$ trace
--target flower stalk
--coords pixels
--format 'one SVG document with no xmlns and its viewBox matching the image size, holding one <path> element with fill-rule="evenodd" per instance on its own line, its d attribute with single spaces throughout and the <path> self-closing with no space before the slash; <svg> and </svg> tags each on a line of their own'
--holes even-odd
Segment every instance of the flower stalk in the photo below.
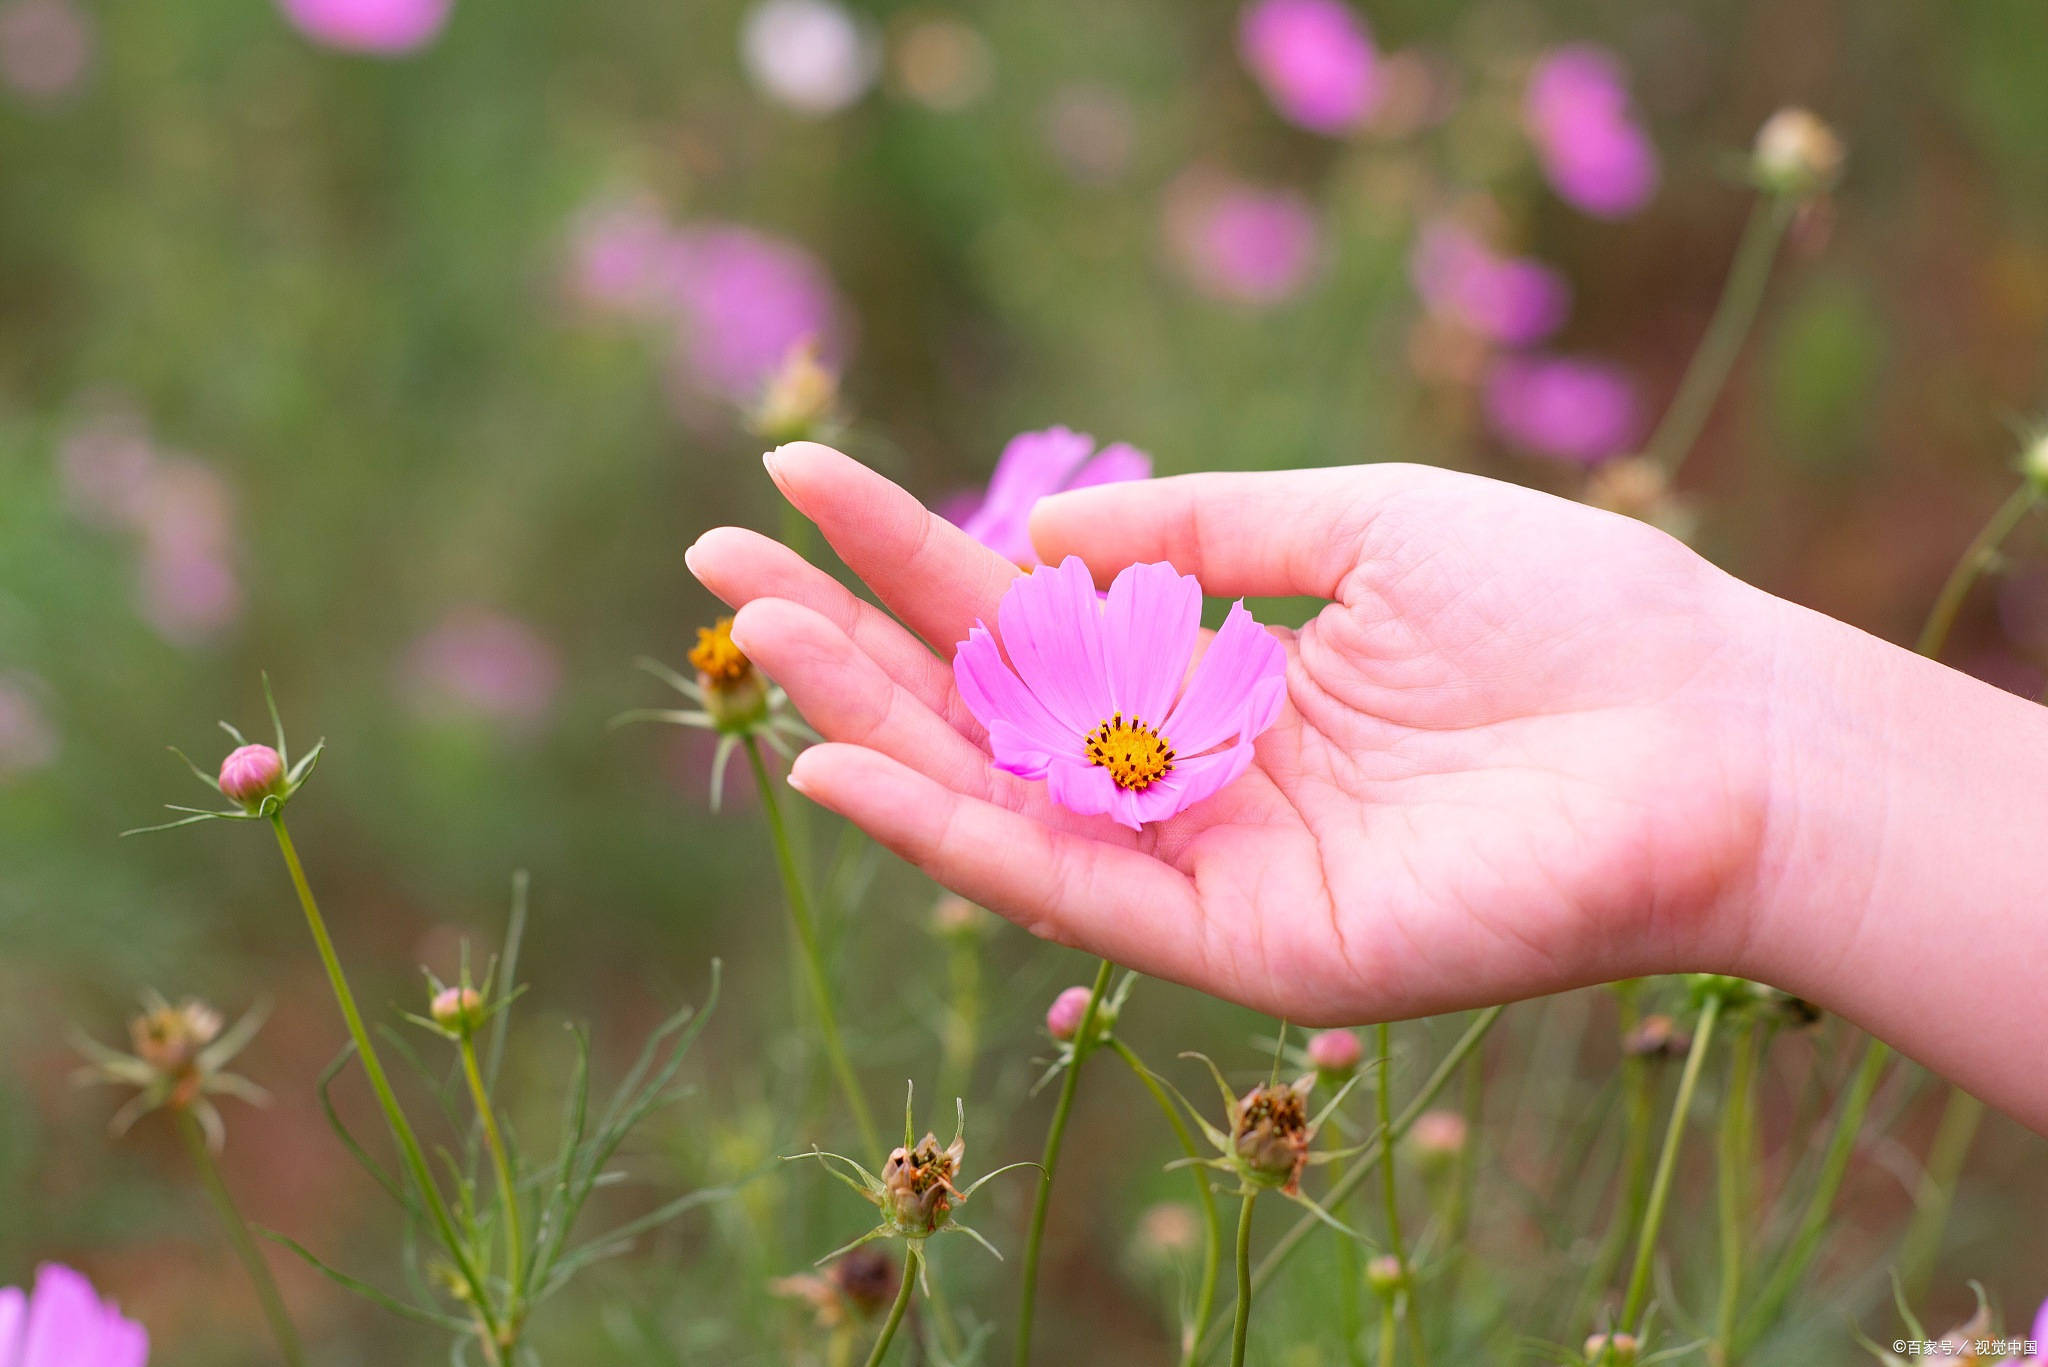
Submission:
<svg viewBox="0 0 2048 1367">
<path fill-rule="evenodd" d="M 1656 1247 L 1692 1102 L 1724 1000 L 1720 992 L 1706 995 L 1674 1101 L 1653 1179 L 1634 1261 L 1619 1321 L 1624 1331 L 1640 1335 L 1641 1320 L 1649 1290 Z"/>
<path fill-rule="evenodd" d="M 177 1129 L 234 1249 L 253 1285 L 286 1367 L 304 1367 L 305 1357 L 301 1343 L 270 1268 L 257 1247 L 246 1222 L 226 1186 L 202 1128 L 190 1111 L 182 1108 L 176 1112 Z"/>
<path fill-rule="evenodd" d="M 919 1255 L 914 1251 L 909 1254 L 900 1279 L 900 1286 L 889 1313 L 866 1360 L 867 1367 L 878 1367 L 884 1362 L 896 1334 L 906 1316 L 917 1280 L 915 1264 Z"/>
<path fill-rule="evenodd" d="M 1753 1021 L 1746 1026 L 1731 1053 L 1717 1144 L 1717 1218 L 1721 1277 L 1713 1339 L 1723 1364 L 1733 1363 L 1732 1345 L 1740 1309 L 1748 1234 L 1745 1222 L 1750 1203 L 1754 1154 L 1756 1086 L 1762 1027 Z"/>
<path fill-rule="evenodd" d="M 1260 1190 L 1257 1186 L 1248 1184 L 1244 1191 L 1236 1236 L 1235 1257 L 1237 1291 L 1233 1322 L 1231 1367 L 1244 1367 L 1252 1296 L 1250 1248 L 1254 1207 Z"/>
<path fill-rule="evenodd" d="M 1210 1180 L 1199 1167 L 1190 1167 L 1205 1228 L 1202 1268 L 1191 1320 L 1184 1331 L 1180 1361 L 1181 1367 L 1194 1367 L 1201 1329 L 1207 1325 L 1213 1310 L 1220 1265 L 1222 1234 L 1221 1219 Z M 1141 1081 L 1165 1115 L 1187 1159 L 1199 1159 L 1199 1150 L 1178 1109 L 1142 1060 L 1119 1037 L 1111 1035 L 1108 1046 L 1121 1057 Z"/>
<path fill-rule="evenodd" d="M 1391 1026 L 1383 1021 L 1376 1028 L 1377 1061 L 1375 1095 L 1376 1116 L 1381 1143 L 1379 1162 L 1389 1250 L 1398 1271 L 1398 1293 L 1386 1299 L 1391 1308 L 1397 1300 L 1403 1301 L 1402 1311 L 1408 1322 L 1417 1367 L 1428 1367 L 1428 1353 L 1414 1299 L 1412 1268 L 1407 1255 L 1400 1219 L 1391 1098 Z"/>
<path fill-rule="evenodd" d="M 460 1035 L 458 1044 L 463 1070 L 492 1163 L 504 1211 L 508 1321 L 516 1327 L 522 1312 L 524 1293 L 523 1245 L 517 1186 L 491 1098 L 479 1065 L 473 1030 L 465 1028 Z"/>
</svg>

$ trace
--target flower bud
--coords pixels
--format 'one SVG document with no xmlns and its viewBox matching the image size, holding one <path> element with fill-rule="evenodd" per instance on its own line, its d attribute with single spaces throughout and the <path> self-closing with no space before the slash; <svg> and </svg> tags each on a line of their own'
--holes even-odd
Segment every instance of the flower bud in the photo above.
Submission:
<svg viewBox="0 0 2048 1367">
<path fill-rule="evenodd" d="M 1260 1185 L 1278 1187 L 1291 1194 L 1298 1190 L 1300 1176 L 1307 1163 L 1310 1141 L 1306 1097 L 1312 1078 L 1304 1078 L 1292 1085 L 1266 1084 L 1249 1091 L 1235 1108 L 1232 1132 L 1233 1152 L 1239 1171 L 1249 1180 Z"/>
<path fill-rule="evenodd" d="M 2044 433 L 2032 440 L 2022 455 L 2020 465 L 2021 474 L 2031 482 L 2039 495 L 2048 496 L 2048 433 Z"/>
<path fill-rule="evenodd" d="M 219 1013 L 197 1000 L 189 999 L 177 1005 L 158 1004 L 130 1021 L 130 1033 L 136 1056 L 168 1079 L 188 1074 L 196 1065 L 199 1053 L 219 1036 L 224 1023 Z"/>
<path fill-rule="evenodd" d="M 1462 1155 L 1468 1143 L 1468 1125 L 1464 1116 L 1455 1111 L 1433 1108 L 1419 1116 L 1409 1132 L 1408 1139 L 1418 1158 L 1427 1167 L 1440 1166 Z"/>
<path fill-rule="evenodd" d="M 1045 1023 L 1048 1031 L 1057 1041 L 1072 1042 L 1079 1032 L 1093 994 L 1090 988 L 1076 985 L 1063 990 L 1055 999 L 1046 1012 Z M 1101 1021 L 1099 1008 L 1096 1024 L 1099 1033 Z"/>
<path fill-rule="evenodd" d="M 713 627 L 697 629 L 698 641 L 687 657 L 698 673 L 696 681 L 703 694 L 705 710 L 721 732 L 747 732 L 766 718 L 768 711 L 768 691 L 766 682 L 731 638 L 732 617 L 720 617 Z"/>
<path fill-rule="evenodd" d="M 1644 1015 L 1622 1040 L 1623 1053 L 1633 1057 L 1654 1058 L 1681 1057 L 1690 1050 L 1691 1037 L 1679 1028 L 1672 1017 L 1662 1014 Z"/>
<path fill-rule="evenodd" d="M 1365 1269 L 1365 1277 L 1368 1287 L 1382 1297 L 1390 1296 L 1399 1290 L 1405 1282 L 1402 1265 L 1399 1259 L 1391 1255 L 1378 1255 L 1369 1260 Z"/>
<path fill-rule="evenodd" d="M 1162 1202 L 1149 1207 L 1140 1215 L 1133 1243 L 1140 1257 L 1147 1261 L 1169 1261 L 1197 1250 L 1201 1236 L 1201 1225 L 1194 1210 L 1180 1202 Z"/>
<path fill-rule="evenodd" d="M 933 1134 L 927 1133 L 914 1148 L 895 1148 L 882 1171 L 882 1210 L 897 1232 L 911 1238 L 921 1238 L 937 1231 L 949 1221 L 951 1208 L 961 1195 L 953 1182 L 964 1154 L 964 1144 L 958 1141 L 942 1149 Z"/>
<path fill-rule="evenodd" d="M 430 1014 L 435 1024 L 452 1034 L 463 1036 L 470 1034 L 482 1023 L 484 1016 L 484 1000 L 476 988 L 451 986 L 442 989 L 433 996 L 430 1007 Z"/>
<path fill-rule="evenodd" d="M 807 336 L 790 347 L 776 372 L 770 378 L 760 400 L 749 417 L 749 427 L 756 434 L 778 445 L 828 434 L 835 424 L 835 411 L 839 395 L 837 373 L 821 363 L 816 338 Z"/>
<path fill-rule="evenodd" d="M 1349 1078 L 1355 1071 L 1363 1056 L 1363 1046 L 1357 1035 L 1349 1030 L 1329 1030 L 1312 1035 L 1308 1041 L 1306 1050 L 1309 1061 L 1326 1079 L 1341 1081 Z"/>
<path fill-rule="evenodd" d="M 1631 1367 L 1638 1361 L 1639 1345 L 1635 1336 L 1627 1333 L 1591 1335 L 1585 1342 L 1584 1351 L 1586 1362 L 1601 1367 Z"/>
<path fill-rule="evenodd" d="M 966 938 L 979 934 L 988 919 L 974 904 L 956 894 L 946 893 L 938 898 L 931 911 L 931 928 L 933 933 L 942 939 Z"/>
<path fill-rule="evenodd" d="M 1758 132 L 1753 155 L 1753 170 L 1759 182 L 1774 193 L 1806 198 L 1829 190 L 1839 177 L 1845 155 L 1842 141 L 1828 125 L 1804 108 L 1788 107 L 1773 114 Z"/>
<path fill-rule="evenodd" d="M 264 744 L 246 744 L 230 752 L 221 764 L 218 780 L 221 793 L 252 813 L 259 810 L 266 797 L 283 796 L 285 777 L 283 761 L 276 749 Z"/>
</svg>

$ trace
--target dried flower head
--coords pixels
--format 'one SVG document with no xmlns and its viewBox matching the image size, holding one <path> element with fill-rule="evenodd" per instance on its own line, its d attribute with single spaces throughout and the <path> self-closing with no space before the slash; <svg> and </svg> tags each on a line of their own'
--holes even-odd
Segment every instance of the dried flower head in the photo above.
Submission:
<svg viewBox="0 0 2048 1367">
<path fill-rule="evenodd" d="M 1306 1101 L 1317 1080 L 1312 1073 L 1286 1085 L 1273 1078 L 1239 1096 L 1227 1083 L 1215 1063 L 1203 1054 L 1187 1053 L 1181 1057 L 1198 1059 L 1206 1065 L 1224 1102 L 1228 1129 L 1218 1129 L 1175 1088 L 1180 1100 L 1219 1155 L 1216 1159 L 1180 1159 L 1170 1167 L 1198 1163 L 1237 1175 L 1242 1193 L 1276 1190 L 1350 1237 L 1359 1237 L 1301 1192 L 1300 1182 L 1307 1167 L 1355 1155 L 1361 1148 L 1315 1149 L 1314 1140 L 1358 1079 L 1356 1074 L 1342 1084 L 1320 1112 L 1311 1117 Z M 1276 1071 L 1285 1041 L 1275 1056 Z"/>
<path fill-rule="evenodd" d="M 175 747 L 171 749 L 200 781 L 237 805 L 229 809 L 203 809 L 165 803 L 169 810 L 184 814 L 175 820 L 126 832 L 135 834 L 215 820 L 255 820 L 274 816 L 293 798 L 312 773 L 325 746 L 322 739 L 294 764 L 267 675 L 263 676 L 263 690 L 275 737 L 275 745 L 251 743 L 238 729 L 224 721 L 218 724 L 237 744 L 224 760 L 217 775 L 208 773 Z"/>
<path fill-rule="evenodd" d="M 1805 108 L 1789 107 L 1776 112 L 1762 125 L 1755 142 L 1752 165 L 1757 182 L 1772 193 L 1800 199 L 1827 192 L 1839 179 L 1845 159 L 1844 144 L 1831 127 Z"/>
<path fill-rule="evenodd" d="M 697 642 L 687 655 L 696 675 L 694 681 L 652 659 L 642 658 L 636 664 L 697 705 L 687 709 L 633 709 L 612 718 L 613 728 L 631 722 L 652 721 L 712 731 L 720 736 L 712 765 L 711 804 L 715 812 L 721 805 L 724 776 L 733 751 L 743 742 L 764 741 L 785 758 L 794 758 L 789 739 L 815 741 L 818 736 L 786 711 L 786 696 L 760 673 L 732 639 L 733 618 L 727 616 L 697 630 Z"/>
<path fill-rule="evenodd" d="M 774 1294 L 800 1299 L 812 1305 L 819 1328 L 829 1330 L 870 1319 L 887 1307 L 899 1288 L 897 1265 L 887 1255 L 874 1248 L 857 1248 L 832 1261 L 821 1274 L 807 1274 L 773 1279 L 768 1286 Z"/>
<path fill-rule="evenodd" d="M 80 1033 L 74 1036 L 74 1045 L 88 1060 L 73 1076 L 78 1085 L 107 1084 L 135 1089 L 135 1095 L 120 1107 L 110 1121 L 110 1132 L 122 1135 L 146 1114 L 159 1109 L 188 1112 L 197 1120 L 216 1152 L 225 1142 L 225 1124 L 209 1097 L 226 1094 L 257 1105 L 268 1104 L 268 1094 L 250 1080 L 224 1070 L 227 1064 L 246 1047 L 261 1025 L 267 1008 L 256 1006 L 224 1033 L 222 1015 L 205 1003 L 189 998 L 175 1005 L 153 990 L 143 995 L 143 1011 L 128 1023 L 134 1053 L 126 1055 Z"/>
</svg>

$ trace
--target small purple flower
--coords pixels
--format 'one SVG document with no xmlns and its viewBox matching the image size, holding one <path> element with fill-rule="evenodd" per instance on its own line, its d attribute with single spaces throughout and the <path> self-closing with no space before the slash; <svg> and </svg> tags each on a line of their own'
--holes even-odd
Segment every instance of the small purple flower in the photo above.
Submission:
<svg viewBox="0 0 2048 1367">
<path fill-rule="evenodd" d="M 1274 306 L 1297 294 L 1313 272 L 1320 250 L 1320 232 L 1312 209 L 1303 197 L 1292 191 L 1262 189 L 1197 173 L 1183 177 L 1169 192 L 1167 202 L 1167 236 L 1184 271 L 1196 288 L 1210 297 L 1253 306 Z"/>
<path fill-rule="evenodd" d="M 335 49 L 380 56 L 397 56 L 410 53 L 432 42 L 443 29 L 452 8 L 453 0 L 278 0 L 289 21 L 312 41 Z"/>
<path fill-rule="evenodd" d="M 1176 815 L 1237 779 L 1253 760 L 1253 740 L 1277 720 L 1286 696 L 1285 649 L 1236 602 L 1190 675 L 1200 629 L 1202 595 L 1199 583 L 1164 563 L 1131 565 L 1117 575 L 1105 597 L 1098 597 L 1090 572 L 1076 556 L 1055 568 L 1043 566 L 1013 582 L 997 609 L 1001 642 L 979 621 L 955 653 L 954 672 L 961 697 L 987 730 L 995 767 L 1025 779 L 1044 780 L 1054 801 L 1080 814 L 1107 814 L 1132 830 Z"/>
<path fill-rule="evenodd" d="M 836 290 L 823 265 L 807 251 L 792 243 L 733 224 L 706 224 L 684 229 L 677 235 L 672 280 L 682 318 L 682 348 L 687 370 L 698 386 L 742 403 L 754 401 L 796 343 L 814 338 L 823 363 L 836 366 L 843 350 L 843 329 Z"/>
<path fill-rule="evenodd" d="M 1611 53 L 1595 45 L 1581 44 L 1555 48 L 1539 60 L 1526 90 L 1524 120 L 1554 190 L 1569 203 L 1596 217 L 1618 218 L 1640 209 L 1654 193 L 1659 176 L 1657 153 L 1634 115 L 1621 65 Z"/>
<path fill-rule="evenodd" d="M 1243 60 L 1283 117 L 1310 131 L 1336 136 L 1357 128 L 1371 113 L 1380 95 L 1378 57 L 1363 20 L 1341 0 L 1259 0 L 1243 12 L 1238 36 Z"/>
<path fill-rule="evenodd" d="M 59 1264 L 45 1264 L 38 1268 L 33 1291 L 26 1294 L 19 1288 L 0 1288 L 0 1367 L 144 1367 L 148 1356 L 148 1335 L 142 1326 L 123 1317 L 112 1301 L 103 1302 L 84 1276 Z"/>
<path fill-rule="evenodd" d="M 1500 257 L 1470 231 L 1455 222 L 1439 221 L 1424 227 L 1411 258 L 1411 277 L 1427 308 L 1497 342 L 1518 346 L 1537 342 L 1557 331 L 1570 312 L 1570 286 L 1559 273 L 1535 259 Z"/>
<path fill-rule="evenodd" d="M 1639 414 L 1633 384 L 1618 367 L 1599 361 L 1566 357 L 1516 356 L 1497 360 L 1487 375 L 1484 396 L 1485 415 L 1495 432 L 1510 444 L 1538 454 L 1591 465 L 1628 451 L 1639 431 Z"/>
<path fill-rule="evenodd" d="M 1032 568 L 1039 563 L 1028 534 L 1028 518 L 1039 499 L 1066 490 L 1102 484 L 1147 479 L 1151 472 L 1150 456 L 1124 443 L 1116 443 L 1096 451 L 1094 437 L 1061 427 L 1018 434 L 1004 448 L 985 494 L 976 502 L 955 510 L 953 519 L 966 532 L 1022 568 Z"/>
</svg>

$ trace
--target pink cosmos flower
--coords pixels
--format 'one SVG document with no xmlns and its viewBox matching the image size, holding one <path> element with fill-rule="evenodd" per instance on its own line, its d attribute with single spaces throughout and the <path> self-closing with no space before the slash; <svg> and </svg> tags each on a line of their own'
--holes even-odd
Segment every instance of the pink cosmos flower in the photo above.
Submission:
<svg viewBox="0 0 2048 1367">
<path fill-rule="evenodd" d="M 1621 369 L 1600 361 L 1564 357 L 1516 356 L 1496 361 L 1485 381 L 1484 406 L 1489 424 L 1506 442 L 1538 454 L 1593 465 L 1627 451 L 1639 432 L 1639 413 L 1633 385 Z"/>
<path fill-rule="evenodd" d="M 1380 93 L 1377 53 L 1362 18 L 1340 0 L 1260 0 L 1244 11 L 1239 30 L 1240 49 L 1245 63 L 1284 118 L 1310 131 L 1338 136 L 1359 126 L 1372 112 Z"/>
<path fill-rule="evenodd" d="M 1252 763 L 1254 739 L 1276 721 L 1286 694 L 1284 649 L 1237 601 L 1191 674 L 1203 600 L 1199 583 L 1164 563 L 1132 565 L 1118 574 L 1105 597 L 1098 598 L 1090 572 L 1076 556 L 1056 568 L 1041 566 L 1012 584 L 997 609 L 1001 642 L 979 621 L 955 653 L 954 673 L 963 701 L 987 729 L 995 767 L 1023 778 L 1045 781 L 1051 798 L 1077 814 L 1107 814 L 1133 830 L 1178 814 L 1236 779 Z"/>
<path fill-rule="evenodd" d="M 682 230 L 677 236 L 672 278 L 683 320 L 683 354 L 688 372 L 699 386 L 740 402 L 753 401 L 796 343 L 816 338 L 823 363 L 836 366 L 843 350 L 843 330 L 837 293 L 823 265 L 807 251 L 792 243 L 735 225 L 711 224 Z"/>
<path fill-rule="evenodd" d="M 1656 151 L 1634 116 L 1620 62 L 1604 48 L 1582 44 L 1555 48 L 1539 61 L 1526 90 L 1524 124 L 1537 147 L 1547 179 L 1562 198 L 1591 215 L 1608 218 L 1622 217 L 1644 206 L 1655 190 L 1659 175 Z"/>
<path fill-rule="evenodd" d="M 1542 340 L 1563 324 L 1570 310 L 1570 286 L 1558 272 L 1531 258 L 1503 258 L 1462 225 L 1444 219 L 1424 227 L 1411 258 L 1411 275 L 1417 291 L 1432 313 L 1452 320 L 1494 341 L 1519 346 Z"/>
<path fill-rule="evenodd" d="M 400 56 L 423 47 L 439 35 L 451 12 L 453 0 L 278 0 L 287 18 L 307 37 L 317 43 L 337 49 L 380 56 Z"/>
<path fill-rule="evenodd" d="M 527 624 L 499 613 L 469 608 L 455 611 L 414 643 L 407 655 L 403 672 L 420 710 L 430 713 L 453 710 L 521 726 L 538 724 L 551 705 L 561 680 L 561 666 L 553 647 Z"/>
<path fill-rule="evenodd" d="M 1121 442 L 1096 451 L 1094 437 L 1061 427 L 1018 434 L 1004 448 L 983 497 L 957 510 L 952 520 L 970 535 L 1024 569 L 1039 564 L 1028 534 L 1028 516 L 1039 499 L 1066 490 L 1109 483 L 1147 479 L 1152 471 L 1150 455 Z"/>
<path fill-rule="evenodd" d="M 1285 301 L 1301 289 L 1314 269 L 1320 250 L 1320 233 L 1309 203 L 1294 191 L 1270 191 L 1197 173 L 1182 177 L 1169 192 L 1166 206 L 1168 239 L 1186 275 L 1201 292 L 1215 298 L 1256 306 L 1271 306 Z"/>
<path fill-rule="evenodd" d="M 581 215 L 570 232 L 566 285 L 569 295 L 589 308 L 625 313 L 657 312 L 674 304 L 671 278 L 677 254 L 674 230 L 658 208 L 644 201 L 634 201 L 597 204 Z"/>
<path fill-rule="evenodd" d="M 2048 1301 L 2044 1301 L 2038 1311 L 2028 1339 L 2030 1350 L 2026 1356 L 2008 1359 L 1994 1367 L 2036 1367 L 2040 1364 L 2048 1364 Z"/>
<path fill-rule="evenodd" d="M 148 1356 L 148 1335 L 142 1326 L 123 1317 L 111 1302 L 103 1302 L 84 1276 L 58 1264 L 45 1264 L 38 1268 L 33 1291 L 25 1295 L 20 1288 L 0 1288 L 0 1367 L 144 1367 Z"/>
</svg>

